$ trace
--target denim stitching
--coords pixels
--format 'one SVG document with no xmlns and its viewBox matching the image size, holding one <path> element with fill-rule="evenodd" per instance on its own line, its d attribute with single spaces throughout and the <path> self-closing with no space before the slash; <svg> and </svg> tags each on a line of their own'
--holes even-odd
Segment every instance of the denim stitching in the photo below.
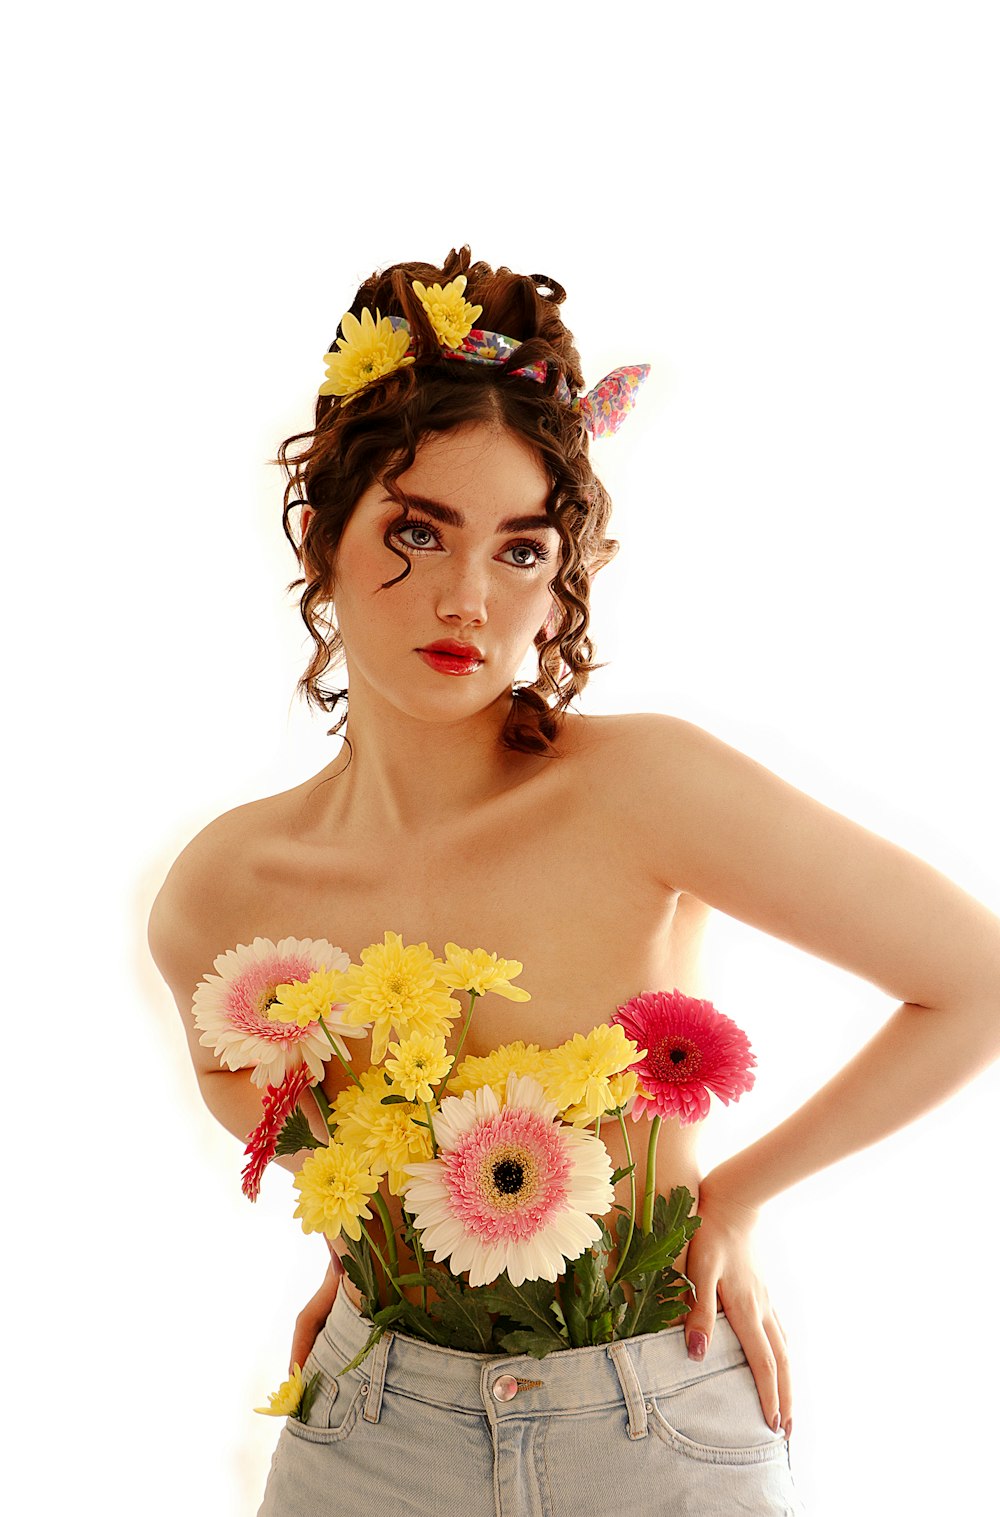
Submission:
<svg viewBox="0 0 1000 1517">
<path fill-rule="evenodd" d="M 633 1440 L 647 1436 L 648 1428 L 644 1397 L 633 1362 L 627 1348 L 627 1340 L 619 1340 L 609 1345 L 608 1353 L 615 1367 L 624 1395 L 628 1412 L 629 1436 Z"/>
</svg>

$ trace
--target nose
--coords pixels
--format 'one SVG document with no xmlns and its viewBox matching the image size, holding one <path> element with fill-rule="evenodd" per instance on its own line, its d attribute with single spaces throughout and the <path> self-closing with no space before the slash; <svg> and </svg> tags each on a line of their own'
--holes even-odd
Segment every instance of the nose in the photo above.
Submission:
<svg viewBox="0 0 1000 1517">
<path fill-rule="evenodd" d="M 487 575 L 480 569 L 471 564 L 463 568 L 456 563 L 445 577 L 437 596 L 437 614 L 442 621 L 457 622 L 462 625 L 481 625 L 487 621 Z"/>
</svg>

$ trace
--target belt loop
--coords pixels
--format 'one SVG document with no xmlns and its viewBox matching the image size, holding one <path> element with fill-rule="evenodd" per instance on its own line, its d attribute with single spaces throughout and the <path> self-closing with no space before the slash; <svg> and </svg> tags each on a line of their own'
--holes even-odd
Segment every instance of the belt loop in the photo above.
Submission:
<svg viewBox="0 0 1000 1517">
<path fill-rule="evenodd" d="M 363 1417 L 370 1422 L 378 1422 L 380 1414 L 389 1347 L 395 1335 L 386 1329 L 372 1351 L 370 1357 L 370 1377 Z"/>
<path fill-rule="evenodd" d="M 644 1396 L 625 1340 L 617 1340 L 609 1345 L 608 1352 L 619 1378 L 628 1411 L 629 1437 L 635 1439 L 647 1436 L 648 1426 Z"/>
</svg>

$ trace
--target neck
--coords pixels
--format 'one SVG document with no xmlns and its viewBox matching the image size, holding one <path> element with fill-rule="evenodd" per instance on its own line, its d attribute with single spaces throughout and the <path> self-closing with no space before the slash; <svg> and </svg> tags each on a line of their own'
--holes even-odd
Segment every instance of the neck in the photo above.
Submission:
<svg viewBox="0 0 1000 1517">
<path fill-rule="evenodd" d="M 449 722 L 416 718 L 388 704 L 360 679 L 351 684 L 345 735 L 349 741 L 321 777 L 324 782 L 315 797 L 324 814 L 317 824 L 332 835 L 338 828 L 371 838 L 432 835 L 469 819 L 471 814 L 511 787 L 526 766 L 536 766 L 546 760 L 505 748 L 500 738 L 514 698 L 509 688 L 488 706 L 468 717 Z"/>
</svg>

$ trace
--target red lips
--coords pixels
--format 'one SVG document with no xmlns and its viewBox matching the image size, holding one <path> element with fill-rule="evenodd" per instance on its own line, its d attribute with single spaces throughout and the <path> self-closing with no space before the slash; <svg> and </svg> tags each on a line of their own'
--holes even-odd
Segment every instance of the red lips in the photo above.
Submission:
<svg viewBox="0 0 1000 1517">
<path fill-rule="evenodd" d="M 417 651 L 436 652 L 464 658 L 480 662 L 484 661 L 485 656 L 481 650 L 473 644 L 450 639 L 437 641 Z"/>
</svg>

